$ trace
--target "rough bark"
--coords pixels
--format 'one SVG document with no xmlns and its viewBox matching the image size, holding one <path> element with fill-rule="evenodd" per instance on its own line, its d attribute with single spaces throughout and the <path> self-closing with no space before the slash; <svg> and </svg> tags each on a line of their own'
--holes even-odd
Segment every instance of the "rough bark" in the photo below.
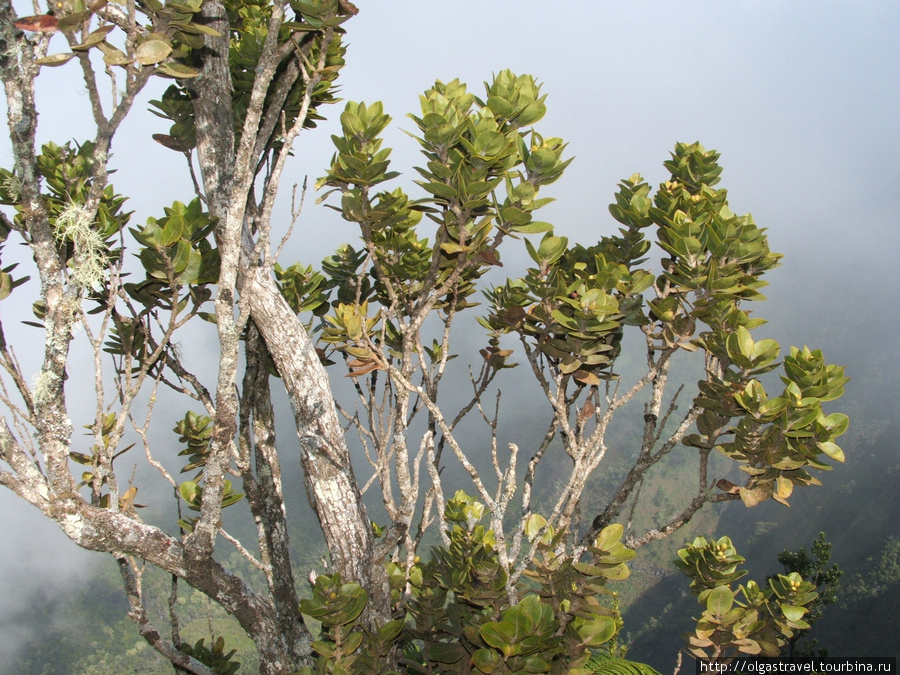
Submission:
<svg viewBox="0 0 900 675">
<path fill-rule="evenodd" d="M 389 590 L 383 564 L 377 558 L 372 529 L 351 464 L 349 452 L 338 417 L 327 375 L 305 330 L 278 290 L 270 276 L 261 268 L 252 268 L 247 272 L 242 291 L 249 299 L 251 315 L 265 341 L 270 354 L 284 382 L 294 414 L 300 450 L 310 501 L 318 517 L 330 551 L 334 570 L 341 573 L 343 579 L 359 582 L 369 592 L 368 619 L 373 625 L 390 620 Z"/>
<path fill-rule="evenodd" d="M 242 468 L 244 486 L 249 504 L 260 533 L 260 548 L 270 595 L 276 611 L 279 627 L 294 661 L 299 665 L 309 658 L 311 637 L 299 609 L 299 600 L 291 565 L 290 542 L 275 435 L 275 418 L 270 396 L 269 376 L 262 358 L 265 347 L 254 323 L 248 326 L 246 341 L 246 367 L 242 402 L 248 409 L 242 411 L 242 426 L 245 418 L 252 430 L 253 458 L 253 471 L 247 456 L 247 466 Z"/>
<path fill-rule="evenodd" d="M 215 424 L 210 445 L 210 455 L 204 470 L 203 505 L 199 520 L 191 536 L 192 544 L 189 549 L 198 559 L 211 554 L 221 522 L 221 499 L 229 453 L 237 431 L 238 404 L 236 391 L 239 354 L 240 321 L 235 312 L 234 289 L 239 266 L 241 221 L 245 198 L 237 199 L 232 189 L 234 164 L 233 159 L 234 134 L 231 119 L 231 80 L 228 49 L 229 25 L 224 3 L 215 0 L 204 3 L 201 14 L 207 25 L 219 32 L 219 36 L 207 38 L 204 50 L 203 65 L 193 92 L 197 139 L 197 150 L 210 214 L 219 219 L 215 234 L 221 261 L 219 285 L 215 301 L 220 353 L 216 398 Z"/>
<path fill-rule="evenodd" d="M 346 580 L 359 582 L 370 594 L 369 615 L 373 622 L 389 620 L 389 594 L 386 575 L 376 557 L 371 527 L 353 471 L 325 372 L 300 321 L 289 308 L 271 278 L 260 268 L 246 268 L 250 251 L 241 251 L 244 217 L 253 194 L 253 180 L 256 166 L 252 152 L 262 119 L 265 96 L 275 74 L 278 55 L 273 39 L 268 40 L 254 82 L 253 93 L 238 148 L 231 128 L 230 75 L 227 65 L 227 50 L 219 39 L 208 41 L 203 69 L 196 81 L 194 107 L 197 129 L 197 147 L 210 213 L 220 219 L 216 236 L 223 262 L 216 305 L 222 353 L 221 367 L 231 369 L 231 340 L 234 334 L 233 312 L 237 306 L 231 294 L 240 286 L 242 302 L 249 300 L 249 310 L 283 378 L 293 408 L 308 492 L 320 521 L 335 569 Z M 225 418 L 233 414 L 227 379 L 220 371 L 216 423 L 224 443 Z M 210 25 L 226 35 L 228 31 L 221 2 L 205 3 L 203 13 Z"/>
<path fill-rule="evenodd" d="M 222 458 L 227 435 L 233 438 L 236 401 L 233 397 L 237 331 L 247 314 L 238 314 L 249 300 L 249 310 L 284 380 L 294 412 L 307 488 L 321 523 L 334 566 L 346 580 L 356 581 L 370 592 L 370 612 L 373 620 L 387 620 L 389 598 L 386 575 L 376 560 L 371 528 L 350 463 L 349 454 L 337 416 L 326 375 L 299 320 L 287 306 L 271 279 L 261 281 L 262 270 L 244 268 L 252 257 L 242 241 L 246 215 L 252 201 L 258 136 L 272 133 L 264 123 L 263 106 L 281 57 L 274 39 L 277 30 L 270 33 L 257 72 L 238 147 L 233 130 L 231 104 L 231 79 L 226 38 L 208 39 L 201 73 L 193 85 L 198 155 L 209 212 L 220 219 L 215 233 L 222 261 L 216 306 L 220 348 L 220 375 L 216 398 L 216 457 Z M 207 23 L 226 37 L 229 31 L 222 2 L 205 2 L 202 14 Z M 207 464 L 205 481 L 216 478 L 215 488 L 220 484 L 221 462 Z M 287 602 L 294 597 L 281 580 L 276 596 Z M 268 462 L 265 443 L 258 445 L 257 461 Z M 277 29 L 282 10 L 276 6 L 271 23 Z M 235 288 L 241 288 L 241 305 L 234 298 Z M 292 636 L 299 637 L 296 625 L 289 628 Z"/>
</svg>

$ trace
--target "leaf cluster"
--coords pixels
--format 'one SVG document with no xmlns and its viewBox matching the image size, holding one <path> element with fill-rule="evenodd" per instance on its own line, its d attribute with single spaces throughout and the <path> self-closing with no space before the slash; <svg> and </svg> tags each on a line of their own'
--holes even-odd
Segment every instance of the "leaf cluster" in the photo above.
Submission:
<svg viewBox="0 0 900 675">
<path fill-rule="evenodd" d="M 825 607 L 835 603 L 838 597 L 838 587 L 844 572 L 837 564 L 830 564 L 832 544 L 826 540 L 824 531 L 820 533 L 813 543 L 811 553 L 803 547 L 795 551 L 785 550 L 780 552 L 777 557 L 779 563 L 783 566 L 786 573 L 796 573 L 814 585 L 818 593 L 817 597 L 807 606 L 809 612 L 803 619 L 811 626 L 823 617 Z M 796 649 L 797 642 L 809 631 L 801 630 L 790 641 L 790 656 L 828 656 L 828 650 L 815 648 L 819 640 L 814 639 L 805 643 L 801 650 Z"/>
<path fill-rule="evenodd" d="M 240 662 L 232 660 L 236 653 L 233 649 L 226 653 L 224 637 L 220 636 L 213 642 L 212 648 L 207 647 L 202 638 L 193 645 L 185 643 L 180 646 L 180 651 L 192 657 L 204 665 L 209 666 L 216 675 L 235 675 L 241 666 Z"/>
<path fill-rule="evenodd" d="M 843 462 L 843 453 L 834 440 L 846 429 L 846 415 L 826 415 L 821 405 L 840 396 L 847 381 L 842 367 L 828 364 L 818 350 L 792 348 L 783 363 L 785 392 L 769 399 L 759 378 L 779 367 L 780 345 L 772 339 L 754 339 L 752 331 L 765 323 L 741 305 L 763 299 L 764 274 L 778 265 L 781 256 L 769 249 L 767 237 L 750 216 L 732 213 L 720 182 L 719 154 L 696 143 L 678 143 L 665 165 L 670 177 L 654 192 L 638 173 L 621 182 L 609 212 L 623 227 L 591 246 L 571 245 L 548 224 L 533 221 L 532 213 L 550 200 L 537 198 L 538 188 L 557 179 L 570 160 L 561 158 L 565 143 L 524 128 L 544 115 L 544 98 L 533 78 L 502 71 L 487 87 L 484 102 L 458 81 L 438 82 L 420 97 L 421 115 L 411 115 L 426 164 L 417 168 L 426 198 L 412 201 L 402 190 L 372 192 L 374 188 L 396 176 L 380 135 L 390 120 L 380 104 L 349 103 L 341 117 L 342 134 L 333 138 L 336 149 L 329 172 L 317 184 L 341 195 L 342 217 L 359 225 L 365 248 L 345 246 L 322 266 L 330 281 L 309 287 L 317 312 L 324 304 L 320 288 L 337 289 L 333 314 L 325 316 L 323 338 L 348 356 L 351 377 L 372 373 L 403 353 L 404 322 L 420 327 L 425 312 L 438 309 L 448 315 L 470 306 L 475 281 L 491 266 L 500 264 L 500 243 L 506 237 L 545 232 L 539 245 L 526 240 L 526 249 L 536 267 L 485 292 L 490 311 L 478 320 L 490 333 L 490 345 L 481 355 L 494 368 L 510 367 L 511 350 L 499 347 L 502 335 L 517 334 L 529 353 L 572 400 L 617 377 L 615 366 L 627 325 L 643 331 L 657 368 L 676 351 L 705 352 L 705 376 L 693 401 L 697 429 L 682 440 L 705 457 L 713 448 L 734 460 L 748 476 L 742 486 L 722 478 L 715 499 L 742 499 L 749 507 L 771 498 L 786 505 L 795 485 L 818 484 L 810 469 L 828 470 L 827 458 Z M 663 256 L 658 274 L 645 266 L 651 245 L 646 233 L 653 227 Z M 433 242 L 419 233 L 428 220 L 437 226 Z"/>
<path fill-rule="evenodd" d="M 387 675 L 399 675 L 395 672 L 379 669 L 384 663 L 384 658 L 399 639 L 404 625 L 403 620 L 391 620 L 373 632 L 366 630 L 358 621 L 367 603 L 367 595 L 364 589 L 356 583 L 342 583 L 340 574 L 318 576 L 314 584 L 312 598 L 301 600 L 300 611 L 322 623 L 322 633 L 320 639 L 312 643 L 312 649 L 318 655 L 315 667 L 306 667 L 300 671 L 300 675 L 326 675 L 363 675 L 374 672 L 383 672 Z"/>
<path fill-rule="evenodd" d="M 774 657 L 780 655 L 782 647 L 800 631 L 810 628 L 804 617 L 817 596 L 814 586 L 795 572 L 770 578 L 766 589 L 751 581 L 735 590 L 731 585 L 748 572 L 737 568 L 744 560 L 737 552 L 728 536 L 713 541 L 698 536 L 691 544 L 679 550 L 675 566 L 692 579 L 691 589 L 704 609 L 694 631 L 683 636 L 691 654 L 697 657 L 722 659 L 742 655 Z M 738 590 L 743 599 L 738 601 Z"/>
<path fill-rule="evenodd" d="M 289 6 L 295 14 L 294 20 L 284 20 L 278 30 L 277 43 L 285 54 L 296 53 L 296 57 L 279 60 L 274 79 L 282 85 L 270 87 L 262 109 L 278 108 L 283 115 L 269 132 L 264 149 L 280 151 L 284 143 L 284 131 L 293 125 L 301 111 L 308 83 L 307 78 L 298 76 L 302 67 L 312 71 L 311 65 L 318 62 L 323 44 L 322 35 L 327 31 L 344 32 L 340 25 L 350 17 L 342 13 L 337 0 L 319 0 L 312 2 L 290 2 Z M 273 5 L 265 0 L 242 1 L 226 1 L 225 6 L 231 33 L 229 37 L 229 62 L 232 86 L 231 102 L 235 147 L 239 144 L 250 103 L 258 66 L 269 34 Z M 196 147 L 196 132 L 192 96 L 186 83 L 178 82 L 167 89 L 161 98 L 150 102 L 154 115 L 172 121 L 168 134 L 154 134 L 153 138 L 166 147 L 179 152 L 189 152 Z M 323 117 L 319 110 L 320 106 L 336 102 L 335 81 L 344 63 L 345 47 L 338 38 L 325 44 L 324 66 L 318 73 L 303 123 L 304 128 L 314 128 Z M 187 34 L 183 24 L 179 24 L 179 29 L 175 34 L 179 44 L 188 50 L 191 72 L 199 67 L 203 44 L 202 36 Z M 177 75 L 183 79 L 191 75 Z"/>
<path fill-rule="evenodd" d="M 95 29 L 91 30 L 91 25 L 103 3 L 94 3 L 89 6 L 82 0 L 59 4 L 58 29 L 67 36 L 72 52 L 48 55 L 35 61 L 40 65 L 55 67 L 63 65 L 80 53 L 86 53 L 95 48 L 103 54 L 103 61 L 107 67 L 121 67 L 131 73 L 138 69 L 152 67 L 154 75 L 170 78 L 196 78 L 200 73 L 188 63 L 191 51 L 203 49 L 205 36 L 220 36 L 216 30 L 195 19 L 202 7 L 202 0 L 187 0 L 164 3 L 159 0 L 146 0 L 139 8 L 153 28 L 149 30 L 129 31 L 123 49 L 107 39 L 116 28 L 116 24 L 103 22 Z"/>
<path fill-rule="evenodd" d="M 61 146 L 51 142 L 44 145 L 36 159 L 36 168 L 46 190 L 41 199 L 48 215 L 48 221 L 56 238 L 58 254 L 63 265 L 67 266 L 77 281 L 87 288 L 88 293 L 103 285 L 107 268 L 119 258 L 122 250 L 115 246 L 115 239 L 128 222 L 132 213 L 121 210 L 127 198 L 115 193 L 113 185 L 108 184 L 100 191 L 95 215 L 90 219 L 87 212 L 99 171 L 106 173 L 105 167 L 99 164 L 94 143 L 87 141 L 81 144 L 69 142 Z M 5 169 L 0 169 L 0 204 L 14 206 L 15 214 L 11 226 L 20 231 L 24 230 L 27 207 L 22 200 L 20 179 L 16 174 Z M 16 265 L 0 269 L 0 300 L 8 296 L 13 289 L 27 281 L 27 277 L 15 278 L 10 274 Z M 0 226 L 0 245 L 8 237 L 8 225 Z M 34 307 L 37 318 L 42 319 L 44 307 L 40 300 Z"/>
<path fill-rule="evenodd" d="M 183 419 L 178 421 L 173 431 L 179 435 L 179 442 L 187 443 L 187 447 L 179 453 L 179 456 L 188 456 L 188 463 L 181 469 L 181 473 L 199 470 L 192 480 L 182 482 L 179 486 L 179 493 L 191 511 L 201 511 L 203 491 L 202 481 L 203 471 L 210 457 L 210 444 L 214 421 L 209 417 L 188 411 Z M 245 496 L 233 490 L 231 481 L 225 479 L 221 507 L 225 508 L 239 502 Z M 192 532 L 197 521 L 196 517 L 180 518 L 179 525 L 185 532 Z"/>
<path fill-rule="evenodd" d="M 217 221 L 203 210 L 199 198 L 195 198 L 188 205 L 175 201 L 171 207 L 165 207 L 166 216 L 158 220 L 151 217 L 141 229 L 132 228 L 131 233 L 142 247 L 138 256 L 149 278 L 160 282 L 154 290 L 158 291 L 183 286 L 213 284 L 218 280 L 220 260 L 218 250 L 207 240 Z M 136 288 L 133 297 L 138 300 L 142 297 Z"/>
<path fill-rule="evenodd" d="M 487 317 L 479 317 L 480 323 L 495 334 L 514 332 L 532 341 L 539 352 L 547 358 L 552 373 L 571 377 L 577 382 L 595 386 L 614 376 L 612 365 L 618 355 L 625 325 L 642 325 L 648 322 L 642 311 L 642 294 L 653 282 L 653 276 L 643 270 L 628 270 L 629 260 L 615 257 L 622 252 L 607 240 L 588 248 L 579 245 L 569 248 L 567 239 L 547 233 L 537 247 L 526 241 L 527 252 L 538 267 L 528 269 L 524 279 L 511 280 L 484 293 L 493 308 Z"/>
<path fill-rule="evenodd" d="M 606 581 L 624 579 L 629 573 L 625 563 L 636 555 L 620 543 L 624 528 L 616 524 L 605 529 L 590 548 L 589 562 L 578 562 L 560 552 L 559 543 L 565 533 L 548 528 L 541 516 L 532 516 L 526 531 L 529 537 L 542 536 L 536 557 L 518 588 L 522 600 L 510 601 L 507 575 L 498 558 L 494 533 L 482 524 L 486 507 L 460 490 L 445 506 L 449 545 L 434 547 L 429 563 L 416 559 L 408 570 L 395 561 L 387 564 L 395 610 L 402 614 L 373 636 L 356 622 L 365 607 L 366 593 L 356 584 L 343 584 L 338 575 L 317 577 L 311 600 L 302 601 L 300 610 L 323 623 L 323 638 L 312 646 L 320 658 L 309 673 L 366 672 L 362 667 L 375 668 L 381 661 L 372 661 L 374 644 L 382 656 L 395 643 L 404 649 L 401 664 L 410 673 L 593 673 L 586 665 L 596 649 L 606 647 L 622 624 L 616 610 L 603 603 L 599 597 L 612 595 L 605 587 Z"/>
<path fill-rule="evenodd" d="M 170 312 L 170 326 L 182 314 L 188 309 L 187 318 L 195 316 L 214 321 L 214 315 L 199 311 L 212 296 L 210 286 L 218 281 L 220 261 L 218 250 L 208 239 L 216 223 L 202 207 L 198 198 L 187 204 L 176 202 L 165 208 L 165 217 L 158 219 L 150 217 L 144 226 L 129 230 L 141 247 L 137 255 L 146 275 L 143 281 L 123 283 L 123 288 L 130 301 L 125 308 L 110 304 L 111 297 L 105 293 L 94 295 L 97 306 L 94 312 L 109 311 L 112 325 L 103 351 L 121 358 L 117 363 L 117 371 L 136 377 L 144 370 L 160 369 L 165 361 L 158 352 L 154 331 L 161 311 Z"/>
<path fill-rule="evenodd" d="M 608 654 L 601 654 L 594 655 L 587 663 L 586 666 L 587 670 L 595 675 L 659 675 L 658 671 L 648 665 L 631 661 L 624 658 Z"/>
<path fill-rule="evenodd" d="M 0 268 L 0 301 L 8 297 L 15 288 L 27 282 L 30 277 L 13 277 L 11 273 L 17 268 L 18 262 L 13 264 Z M 0 257 L 2 257 L 2 250 L 11 230 L 4 221 L 0 221 Z M 4 171 L 0 168 L 0 172 Z"/>
<path fill-rule="evenodd" d="M 840 462 L 844 462 L 844 453 L 834 440 L 846 431 L 850 419 L 843 413 L 824 414 L 823 404 L 840 397 L 849 378 L 844 376 L 844 368 L 826 363 L 821 351 L 793 347 L 784 360 L 783 393 L 775 398 L 769 398 L 762 384 L 754 375 L 767 368 L 777 355 L 778 344 L 770 340 L 754 342 L 745 328 L 739 328 L 727 338 L 725 348 L 734 362 L 745 364 L 740 371 L 731 368 L 718 380 L 701 383 L 699 396 L 694 402 L 704 410 L 697 420 L 698 434 L 687 436 L 684 443 L 702 448 L 712 446 L 736 462 L 749 477 L 745 486 L 737 487 L 727 481 L 720 481 L 720 489 L 740 496 L 746 505 L 753 506 L 769 498 L 785 504 L 795 485 L 820 484 L 808 469 L 829 471 L 832 467 L 823 461 L 826 457 Z M 736 418 L 738 423 L 726 424 Z"/>
<path fill-rule="evenodd" d="M 112 470 L 115 459 L 132 449 L 134 444 L 129 445 L 111 454 L 111 439 L 117 423 L 116 413 L 108 413 L 103 417 L 99 428 L 102 441 L 102 445 L 95 444 L 91 447 L 90 454 L 70 450 L 68 454 L 70 459 L 80 465 L 91 467 L 92 470 L 82 472 L 81 481 L 76 487 L 92 487 L 92 498 L 96 504 L 102 508 L 111 508 L 110 494 L 106 492 L 101 494 L 102 489 L 109 484 L 109 474 Z M 139 489 L 132 484 L 118 499 L 118 510 L 123 511 L 132 508 L 144 508 L 144 506 L 133 502 Z M 110 472 L 100 471 L 101 466 L 107 456 Z M 87 425 L 88 432 L 93 434 L 93 426 Z"/>
<path fill-rule="evenodd" d="M 420 98 L 421 115 L 411 115 L 426 163 L 416 169 L 422 179 L 416 182 L 429 196 L 411 200 L 402 189 L 373 193 L 375 188 L 399 175 L 390 169 L 390 150 L 382 147 L 381 133 L 390 121 L 381 104 L 348 103 L 341 117 L 341 135 L 332 136 L 336 150 L 328 173 L 316 185 L 330 189 L 318 201 L 340 192 L 341 206 L 330 206 L 360 227 L 365 249 L 344 246 L 323 264 L 328 289 L 336 289 L 335 314 L 325 317 L 324 339 L 351 357 L 351 374 L 356 376 L 381 368 L 378 364 L 400 354 L 405 322 L 420 325 L 426 314 L 437 309 L 448 315 L 477 304 L 469 300 L 476 290 L 475 281 L 491 267 L 501 265 L 498 247 L 504 237 L 548 231 L 551 225 L 533 221 L 532 213 L 551 200 L 536 198 L 540 187 L 556 181 L 571 160 L 561 158 L 565 145 L 560 139 L 545 139 L 530 127 L 545 114 L 544 96 L 534 78 L 503 71 L 485 85 L 486 99 L 474 97 L 460 81 L 438 82 Z M 365 314 L 361 308 L 374 301 L 387 312 L 372 314 L 382 319 L 360 335 L 346 317 Z M 428 221 L 436 228 L 433 238 L 422 235 Z M 375 355 L 374 347 L 386 348 L 390 355 Z"/>
</svg>

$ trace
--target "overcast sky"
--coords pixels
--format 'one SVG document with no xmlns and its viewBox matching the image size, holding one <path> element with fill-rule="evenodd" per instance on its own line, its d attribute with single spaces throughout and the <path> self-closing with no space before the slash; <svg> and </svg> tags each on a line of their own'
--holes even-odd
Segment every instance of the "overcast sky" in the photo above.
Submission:
<svg viewBox="0 0 900 675">
<path fill-rule="evenodd" d="M 340 82 L 345 99 L 382 101 L 394 121 L 385 136 L 395 149 L 393 168 L 407 173 L 403 185 L 410 188 L 417 144 L 400 130 L 414 128 L 404 114 L 417 111 L 418 94 L 436 80 L 459 78 L 480 96 L 483 82 L 504 67 L 543 80 L 549 112 L 539 127 L 544 136 L 562 136 L 577 159 L 548 193 L 559 200 L 539 219 L 554 222 L 558 233 L 587 244 L 615 227 L 606 209 L 619 179 L 640 171 L 653 185 L 664 179 L 662 164 L 676 141 L 698 141 L 722 153 L 723 181 L 735 212 L 752 211 L 759 225 L 768 227 L 772 249 L 788 254 L 782 269 L 771 275 L 770 304 L 762 313 L 773 318 L 772 330 L 801 343 L 835 343 L 830 360 L 846 363 L 856 357 L 836 336 L 856 333 L 855 353 L 888 350 L 887 373 L 897 374 L 897 304 L 900 209 L 900 4 L 896 0 L 840 2 L 790 0 L 590 2 L 359 0 L 360 14 L 347 23 L 349 50 Z M 17 608 L 30 597 L 12 591 L 53 569 L 67 569 L 72 580 L 92 557 L 82 553 L 8 493 L 0 490 L 0 528 L 6 553 L 0 561 L 0 634 L 7 646 Z M 115 188 L 129 195 L 139 223 L 175 199 L 190 200 L 190 182 L 176 155 L 150 141 L 150 133 L 168 131 L 164 122 L 144 112 L 147 98 L 139 104 L 114 145 Z M 42 73 L 40 140 L 83 140 L 88 103 L 75 63 Z M 284 262 L 315 262 L 355 235 L 344 222 L 310 200 Z M 302 137 L 287 173 L 289 182 L 321 176 L 331 155 L 330 124 Z M 12 166 L 8 145 L 0 150 L 0 163 Z M 840 316 L 823 316 L 829 305 L 843 310 Z M 5 322 L 13 305 L 3 303 Z M 325 110 L 335 118 L 341 107 Z M 864 385 L 865 374 L 852 373 Z"/>
</svg>

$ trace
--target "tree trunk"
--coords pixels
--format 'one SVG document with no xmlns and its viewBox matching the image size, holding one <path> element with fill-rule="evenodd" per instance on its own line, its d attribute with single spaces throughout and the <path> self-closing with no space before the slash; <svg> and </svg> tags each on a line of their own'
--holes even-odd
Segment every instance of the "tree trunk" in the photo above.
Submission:
<svg viewBox="0 0 900 675">
<path fill-rule="evenodd" d="M 263 360 L 264 344 L 255 323 L 248 324 L 246 339 L 246 370 L 243 389 L 241 423 L 243 429 L 246 421 L 247 447 L 252 444 L 255 472 L 251 468 L 250 456 L 246 456 L 246 467 L 241 467 L 247 499 L 259 529 L 259 543 L 263 562 L 267 564 L 266 575 L 270 595 L 276 611 L 279 628 L 294 662 L 299 666 L 309 661 L 311 637 L 299 609 L 299 600 L 291 564 L 290 541 L 282 487 L 280 463 L 276 448 L 275 417 L 270 396 L 270 377 Z"/>
<path fill-rule="evenodd" d="M 285 385 L 294 414 L 308 495 L 320 522 L 335 569 L 345 581 L 356 581 L 367 591 L 369 598 L 365 620 L 372 628 L 390 620 L 390 592 L 383 562 L 377 558 L 373 532 L 352 467 L 344 433 L 340 425 L 327 374 L 304 328 L 263 268 L 255 267 L 247 271 L 241 294 L 249 297 L 251 315 L 262 336 Z"/>
</svg>

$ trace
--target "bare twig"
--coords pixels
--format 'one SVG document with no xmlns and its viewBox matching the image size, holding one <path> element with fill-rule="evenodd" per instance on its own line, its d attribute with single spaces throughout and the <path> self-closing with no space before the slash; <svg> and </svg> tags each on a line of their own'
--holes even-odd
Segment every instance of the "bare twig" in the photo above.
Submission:
<svg viewBox="0 0 900 675">
<path fill-rule="evenodd" d="M 249 550 L 237 539 L 228 533 L 224 528 L 220 528 L 219 533 L 221 536 L 234 545 L 244 558 L 248 560 L 254 567 L 265 573 L 268 571 L 267 566 L 255 558 Z"/>
<path fill-rule="evenodd" d="M 150 621 L 143 603 L 138 581 L 131 563 L 124 556 L 117 559 L 131 610 L 128 615 L 138 626 L 141 635 L 155 650 L 172 663 L 195 675 L 214 675 L 214 671 L 200 662 L 181 651 L 174 645 L 163 639 L 159 632 Z"/>
</svg>

